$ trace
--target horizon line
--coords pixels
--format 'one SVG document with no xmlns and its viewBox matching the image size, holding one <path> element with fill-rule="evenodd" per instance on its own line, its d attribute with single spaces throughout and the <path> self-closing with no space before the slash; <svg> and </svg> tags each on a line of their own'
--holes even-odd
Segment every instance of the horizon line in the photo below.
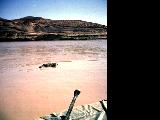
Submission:
<svg viewBox="0 0 160 120">
<path fill-rule="evenodd" d="M 24 18 L 30 17 L 37 18 L 41 18 L 51 20 L 60 20 L 58 21 L 63 20 L 68 20 L 73 21 L 71 20 L 75 21 L 73 20 L 78 21 L 82 21 L 92 23 L 103 25 L 107 26 L 107 25 L 99 23 L 97 23 L 89 21 L 77 19 L 51 19 L 42 17 L 34 16 L 26 16 L 18 18 L 12 19 L 7 19 L 3 17 L 0 16 L 0 18 L 7 20 L 11 20 L 10 21 Z"/>
</svg>

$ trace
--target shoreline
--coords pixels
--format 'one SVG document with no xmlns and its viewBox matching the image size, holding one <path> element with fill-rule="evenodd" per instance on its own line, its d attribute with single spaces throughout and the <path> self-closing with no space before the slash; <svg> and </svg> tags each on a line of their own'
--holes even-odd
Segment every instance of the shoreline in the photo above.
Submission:
<svg viewBox="0 0 160 120">
<path fill-rule="evenodd" d="M 88 41 L 101 40 L 107 40 L 107 38 L 101 38 L 97 39 L 76 39 L 78 40 L 72 39 L 60 39 L 46 40 L 38 40 L 24 39 L 7 39 L 1 40 L 0 38 L 0 42 L 31 42 L 44 41 Z"/>
</svg>

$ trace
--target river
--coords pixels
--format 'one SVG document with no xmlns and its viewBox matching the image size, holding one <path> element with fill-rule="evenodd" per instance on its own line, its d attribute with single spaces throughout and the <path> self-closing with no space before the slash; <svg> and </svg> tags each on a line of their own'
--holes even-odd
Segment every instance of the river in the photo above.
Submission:
<svg viewBox="0 0 160 120">
<path fill-rule="evenodd" d="M 75 41 L 68 41 L 48 41 L 14 42 L 1 42 L 0 45 L 0 119 L 9 120 L 32 120 L 38 117 L 43 116 L 49 114 L 53 112 L 59 112 L 68 107 L 71 101 L 75 89 L 79 89 L 81 93 L 77 99 L 75 106 L 96 102 L 103 99 L 107 99 L 107 40 L 89 40 L 83 41 L 79 40 Z M 50 62 L 55 62 L 58 64 L 56 68 L 39 68 L 39 66 L 45 63 L 49 63 Z"/>
</svg>

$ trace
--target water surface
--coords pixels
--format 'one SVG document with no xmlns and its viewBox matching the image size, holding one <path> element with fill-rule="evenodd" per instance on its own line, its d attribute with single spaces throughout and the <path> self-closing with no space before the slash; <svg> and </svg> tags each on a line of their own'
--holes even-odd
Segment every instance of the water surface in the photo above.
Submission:
<svg viewBox="0 0 160 120">
<path fill-rule="evenodd" d="M 73 91 L 76 89 L 80 89 L 81 93 L 78 98 L 76 102 L 75 106 L 89 103 L 96 102 L 107 97 L 107 44 L 107 40 L 94 40 L 90 41 L 89 40 L 85 41 L 49 41 L 27 42 L 1 42 L 0 45 L 0 116 L 8 120 L 31 120 L 38 117 L 54 112 L 59 112 L 68 107 L 70 103 L 73 96 Z M 57 62 L 58 66 L 55 68 L 46 68 L 38 69 L 41 64 L 49 62 Z"/>
</svg>

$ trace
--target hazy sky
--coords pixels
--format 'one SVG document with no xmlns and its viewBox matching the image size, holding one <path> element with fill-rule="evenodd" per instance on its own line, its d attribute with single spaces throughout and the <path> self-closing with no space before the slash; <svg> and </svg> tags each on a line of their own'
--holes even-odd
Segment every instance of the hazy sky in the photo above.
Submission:
<svg viewBox="0 0 160 120">
<path fill-rule="evenodd" d="M 55 20 L 78 20 L 82 20 L 90 22 L 101 23 L 99 24 L 107 25 L 107 0 L 0 0 L 0 17 L 7 19 L 14 19 L 21 18 L 27 16 L 31 16 L 42 17 Z"/>
</svg>

